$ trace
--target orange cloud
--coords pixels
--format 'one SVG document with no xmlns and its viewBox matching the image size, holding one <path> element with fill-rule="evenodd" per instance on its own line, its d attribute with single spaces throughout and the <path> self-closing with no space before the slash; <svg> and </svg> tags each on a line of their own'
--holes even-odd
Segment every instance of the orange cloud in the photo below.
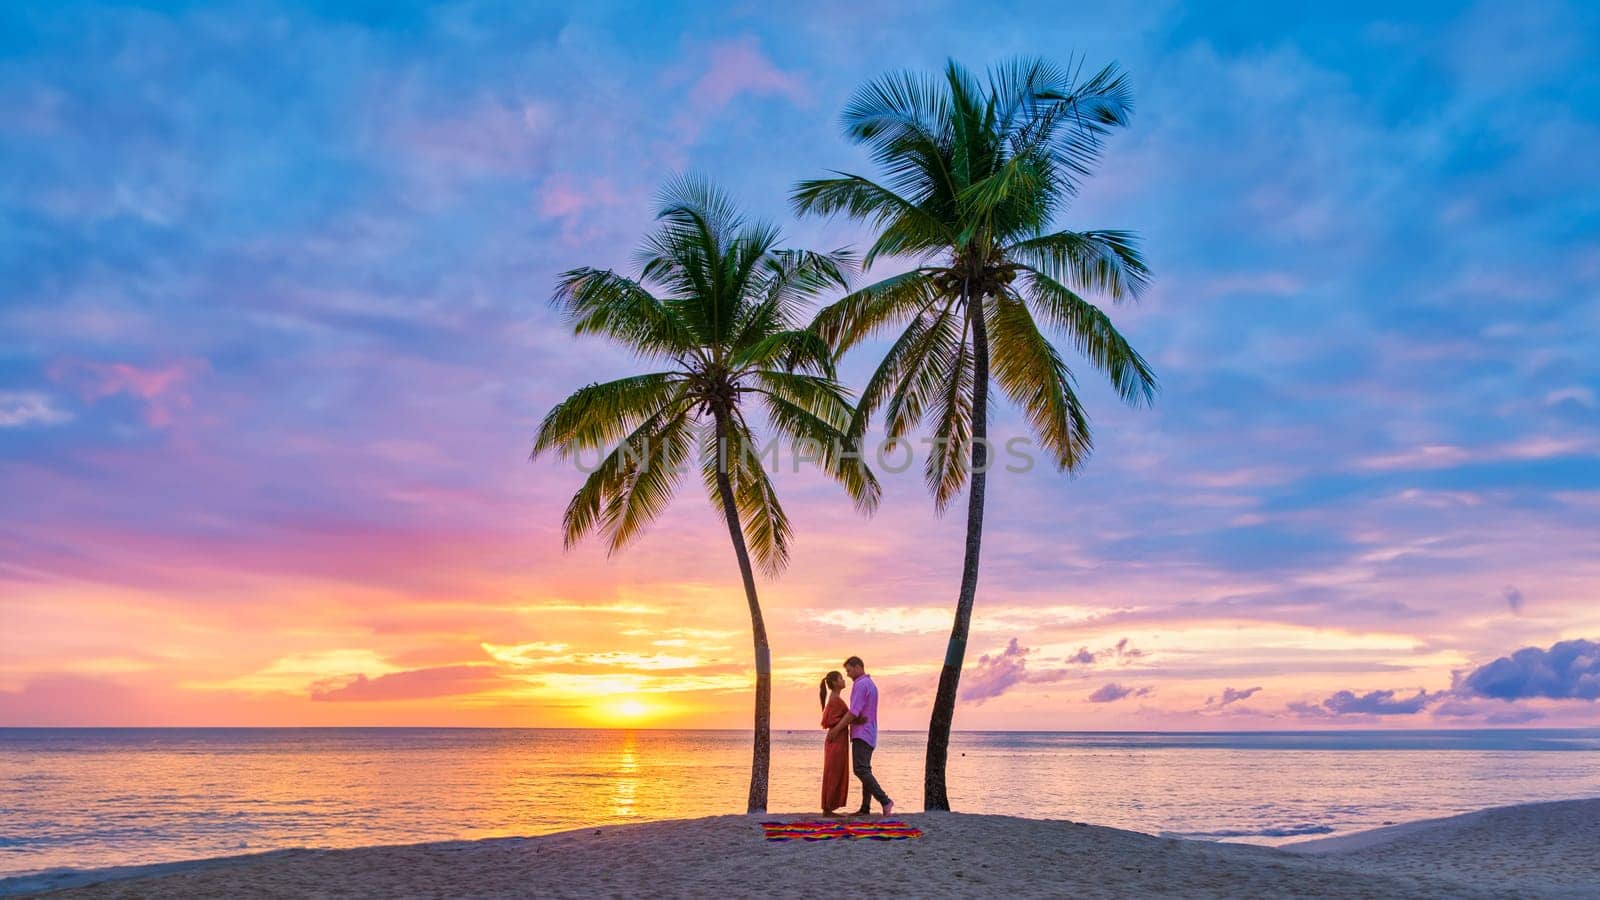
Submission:
<svg viewBox="0 0 1600 900">
<path fill-rule="evenodd" d="M 506 685 L 506 679 L 489 667 L 478 665 L 456 665 L 391 673 L 371 678 L 361 674 L 349 679 L 331 679 L 313 683 L 309 696 L 315 701 L 394 701 L 474 694 Z"/>
</svg>

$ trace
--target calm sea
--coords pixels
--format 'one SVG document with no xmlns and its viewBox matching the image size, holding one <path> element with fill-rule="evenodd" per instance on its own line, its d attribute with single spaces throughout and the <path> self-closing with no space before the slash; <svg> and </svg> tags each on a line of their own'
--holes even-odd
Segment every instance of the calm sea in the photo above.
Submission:
<svg viewBox="0 0 1600 900">
<path fill-rule="evenodd" d="M 0 729 L 0 875 L 178 860 L 290 847 L 336 847 L 546 833 L 589 825 L 742 812 L 748 774 L 749 737 L 738 732 L 670 731 L 405 729 Z M 1072 819 L 1154 833 L 1270 844 L 1518 802 L 1600 795 L 1600 729 L 1301 733 L 960 733 L 951 748 L 952 803 L 961 811 Z M 818 806 L 821 747 L 817 732 L 775 733 L 771 810 L 808 813 Z M 886 733 L 874 764 L 881 781 L 907 812 L 920 809 L 923 733 Z"/>
</svg>

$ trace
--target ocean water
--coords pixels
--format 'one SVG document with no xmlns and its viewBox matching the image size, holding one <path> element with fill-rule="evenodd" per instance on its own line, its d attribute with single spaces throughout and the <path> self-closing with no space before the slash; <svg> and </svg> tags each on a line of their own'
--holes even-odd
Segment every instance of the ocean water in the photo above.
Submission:
<svg viewBox="0 0 1600 900">
<path fill-rule="evenodd" d="M 592 825 L 742 812 L 749 770 L 749 734 L 719 731 L 418 729 L 0 729 L 0 876 L 189 859 L 291 847 L 337 847 L 545 833 Z M 960 811 L 1068 819 L 1181 837 L 1272 844 L 1520 802 L 1600 795 L 1600 729 L 1279 733 L 958 733 L 953 742 L 950 769 L 952 804 Z M 820 733 L 775 732 L 770 809 L 775 813 L 816 811 L 821 760 Z M 920 810 L 923 733 L 885 733 L 873 768 L 905 812 Z"/>
</svg>

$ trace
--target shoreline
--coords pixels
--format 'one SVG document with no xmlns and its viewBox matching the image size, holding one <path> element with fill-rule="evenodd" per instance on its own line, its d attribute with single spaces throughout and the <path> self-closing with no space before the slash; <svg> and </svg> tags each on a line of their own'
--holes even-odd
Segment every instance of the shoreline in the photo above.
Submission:
<svg viewBox="0 0 1600 900">
<path fill-rule="evenodd" d="M 863 865 L 882 875 L 885 891 L 931 897 L 1072 892 L 1084 896 L 1234 896 L 1291 892 L 1301 896 L 1465 897 L 1513 892 L 1526 896 L 1583 896 L 1600 883 L 1600 797 L 1498 807 L 1270 847 L 1154 835 L 1071 821 L 953 813 L 916 813 L 893 817 L 924 829 L 924 838 L 895 842 L 768 843 L 760 838 L 759 821 L 811 818 L 809 813 L 722 816 L 585 828 L 534 837 L 508 837 L 329 850 L 283 849 L 243 855 L 87 870 L 59 870 L 0 879 L 0 897 L 56 892 L 62 896 L 123 897 L 246 894 L 259 897 L 365 893 L 393 897 L 450 894 L 496 896 L 533 892 L 546 896 L 583 896 L 648 888 L 653 895 L 747 894 L 751 886 L 798 896 L 826 896 Z"/>
<path fill-rule="evenodd" d="M 1438 828 L 1462 825 L 1478 821 L 1497 811 L 1539 807 L 1554 803 L 1578 802 L 1585 798 L 1575 798 L 1571 800 L 1535 802 L 1504 807 L 1492 807 L 1449 816 L 1430 818 L 1359 830 L 1340 835 L 1327 835 L 1279 845 L 1277 849 L 1310 855 L 1349 853 L 1376 847 Z"/>
</svg>

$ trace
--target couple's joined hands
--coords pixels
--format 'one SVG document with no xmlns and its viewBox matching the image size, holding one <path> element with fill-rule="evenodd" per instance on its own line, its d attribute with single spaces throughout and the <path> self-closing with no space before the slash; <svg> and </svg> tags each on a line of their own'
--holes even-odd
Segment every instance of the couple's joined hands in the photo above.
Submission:
<svg viewBox="0 0 1600 900">
<path fill-rule="evenodd" d="M 847 732 L 850 725 L 863 721 L 865 720 L 860 717 L 847 712 L 839 721 L 828 730 L 826 740 L 831 741 L 841 733 Z"/>
</svg>

